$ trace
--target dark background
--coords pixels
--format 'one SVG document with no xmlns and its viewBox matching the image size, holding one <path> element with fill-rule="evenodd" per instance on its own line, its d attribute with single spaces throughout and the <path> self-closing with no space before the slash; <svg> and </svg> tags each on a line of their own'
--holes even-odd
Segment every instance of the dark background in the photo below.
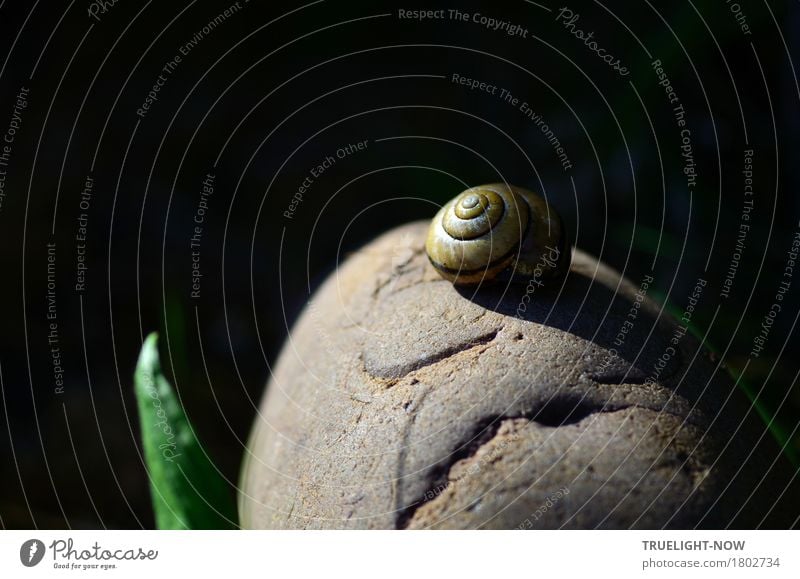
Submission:
<svg viewBox="0 0 800 579">
<path fill-rule="evenodd" d="M 391 226 L 432 216 L 437 206 L 468 186 L 501 180 L 544 192 L 562 215 L 576 244 L 637 280 L 652 272 L 656 280 L 651 296 L 679 313 L 700 276 L 708 281 L 691 326 L 737 375 L 748 368 L 740 382 L 791 456 L 799 452 L 796 324 L 800 273 L 794 278 L 759 358 L 748 356 L 778 288 L 800 214 L 797 162 L 800 92 L 791 59 L 798 60 L 798 2 L 739 2 L 752 34 L 744 34 L 726 2 L 571 2 L 580 27 L 631 70 L 623 79 L 555 20 L 559 6 L 551 1 L 459 3 L 459 9 L 518 24 L 528 30 L 527 39 L 448 19 L 420 22 L 398 19 L 398 8 L 419 9 L 421 5 L 324 1 L 305 6 L 249 1 L 197 44 L 167 78 L 145 119 L 136 115 L 163 66 L 230 2 L 119 2 L 96 20 L 88 16 L 89 2 L 0 2 L 0 133 L 6 133 L 20 88 L 31 89 L 8 167 L 0 219 L 0 367 L 2 374 L 0 525 L 7 528 L 152 527 L 153 520 L 132 392 L 132 373 L 144 335 L 160 330 L 162 354 L 197 433 L 235 490 L 239 464 L 258 400 L 289 328 L 316 286 L 351 252 Z M 565 172 L 540 128 L 500 98 L 450 82 L 453 72 L 508 89 L 542 116 L 569 155 L 573 168 Z M 686 188 L 679 134 L 667 97 L 650 65 L 660 59 L 686 111 L 698 176 L 695 188 Z M 743 150 L 754 150 L 754 207 L 729 299 L 719 295 L 735 249 L 743 205 Z M 65 385 L 57 394 L 48 342 L 47 243 L 56 243 L 56 319 Z M 192 298 L 190 237 L 204 177 L 216 175 L 201 242 L 201 296 Z M 338 161 L 311 185 L 290 221 L 282 215 L 310 170 L 342 146 L 367 139 L 368 149 Z M 86 288 L 75 291 L 77 217 L 88 213 Z M 87 175 L 94 179 L 91 207 L 83 212 L 78 205 Z"/>
</svg>

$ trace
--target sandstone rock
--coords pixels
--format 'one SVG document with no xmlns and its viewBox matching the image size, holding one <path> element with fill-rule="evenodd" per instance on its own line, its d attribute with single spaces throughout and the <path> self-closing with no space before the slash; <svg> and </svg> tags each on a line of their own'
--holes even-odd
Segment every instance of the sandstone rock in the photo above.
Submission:
<svg viewBox="0 0 800 579">
<path fill-rule="evenodd" d="M 649 299 L 638 294 L 641 279 L 634 283 L 582 252 L 575 250 L 570 273 L 561 286 L 535 290 L 524 303 L 525 284 L 501 285 L 475 290 L 457 288 L 440 278 L 427 261 L 423 248 L 427 223 L 413 223 L 387 233 L 352 256 L 319 289 L 293 329 L 276 364 L 254 426 L 243 471 L 239 507 L 244 528 L 659 528 L 791 526 L 798 515 L 796 484 L 787 490 L 792 470 L 735 384 L 689 333 L 678 338 L 672 356 L 666 356 L 678 326 Z"/>
</svg>

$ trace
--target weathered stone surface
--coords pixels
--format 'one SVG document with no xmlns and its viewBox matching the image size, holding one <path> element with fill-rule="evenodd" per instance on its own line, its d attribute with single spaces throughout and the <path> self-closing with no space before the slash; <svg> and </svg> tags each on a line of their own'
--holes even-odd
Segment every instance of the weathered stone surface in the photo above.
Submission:
<svg viewBox="0 0 800 579">
<path fill-rule="evenodd" d="M 790 526 L 798 515 L 796 487 L 784 491 L 791 472 L 773 441 L 732 382 L 690 334 L 682 336 L 661 365 L 677 327 L 650 299 L 635 296 L 640 287 L 579 250 L 574 253 L 570 274 L 561 287 L 536 290 L 522 311 L 526 285 L 500 285 L 475 291 L 456 288 L 433 271 L 423 251 L 426 223 L 415 223 L 391 231 L 356 253 L 319 289 L 287 340 L 259 410 L 243 472 L 239 505 L 242 525 L 251 528 L 616 528 Z"/>
</svg>

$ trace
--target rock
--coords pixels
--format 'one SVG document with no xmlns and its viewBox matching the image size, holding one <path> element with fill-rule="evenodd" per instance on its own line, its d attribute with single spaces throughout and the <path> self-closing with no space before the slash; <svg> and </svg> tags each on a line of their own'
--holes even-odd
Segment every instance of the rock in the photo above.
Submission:
<svg viewBox="0 0 800 579">
<path fill-rule="evenodd" d="M 247 528 L 295 529 L 300 528 L 595 528 L 790 527 L 798 515 L 797 488 L 786 489 L 793 472 L 745 398 L 692 335 L 681 333 L 674 321 L 646 296 L 647 277 L 634 284 L 586 254 L 575 249 L 570 273 L 561 287 L 537 288 L 527 296 L 524 284 L 498 285 L 476 291 L 456 288 L 433 271 L 423 251 L 427 223 L 412 223 L 385 234 L 349 258 L 314 295 L 285 344 L 260 407 L 243 470 L 239 503 L 241 524 Z"/>
</svg>

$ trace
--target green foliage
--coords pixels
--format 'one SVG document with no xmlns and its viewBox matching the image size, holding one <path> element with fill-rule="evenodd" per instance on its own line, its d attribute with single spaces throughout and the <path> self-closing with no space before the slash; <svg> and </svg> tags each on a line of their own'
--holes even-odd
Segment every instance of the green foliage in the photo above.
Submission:
<svg viewBox="0 0 800 579">
<path fill-rule="evenodd" d="M 172 386 L 162 372 L 157 344 L 158 336 L 154 332 L 145 341 L 139 359 L 135 376 L 135 390 L 140 418 L 144 453 L 150 480 L 153 505 L 157 527 L 161 529 L 224 529 L 237 527 L 235 506 L 228 485 L 201 446 L 188 420 Z"/>
</svg>

